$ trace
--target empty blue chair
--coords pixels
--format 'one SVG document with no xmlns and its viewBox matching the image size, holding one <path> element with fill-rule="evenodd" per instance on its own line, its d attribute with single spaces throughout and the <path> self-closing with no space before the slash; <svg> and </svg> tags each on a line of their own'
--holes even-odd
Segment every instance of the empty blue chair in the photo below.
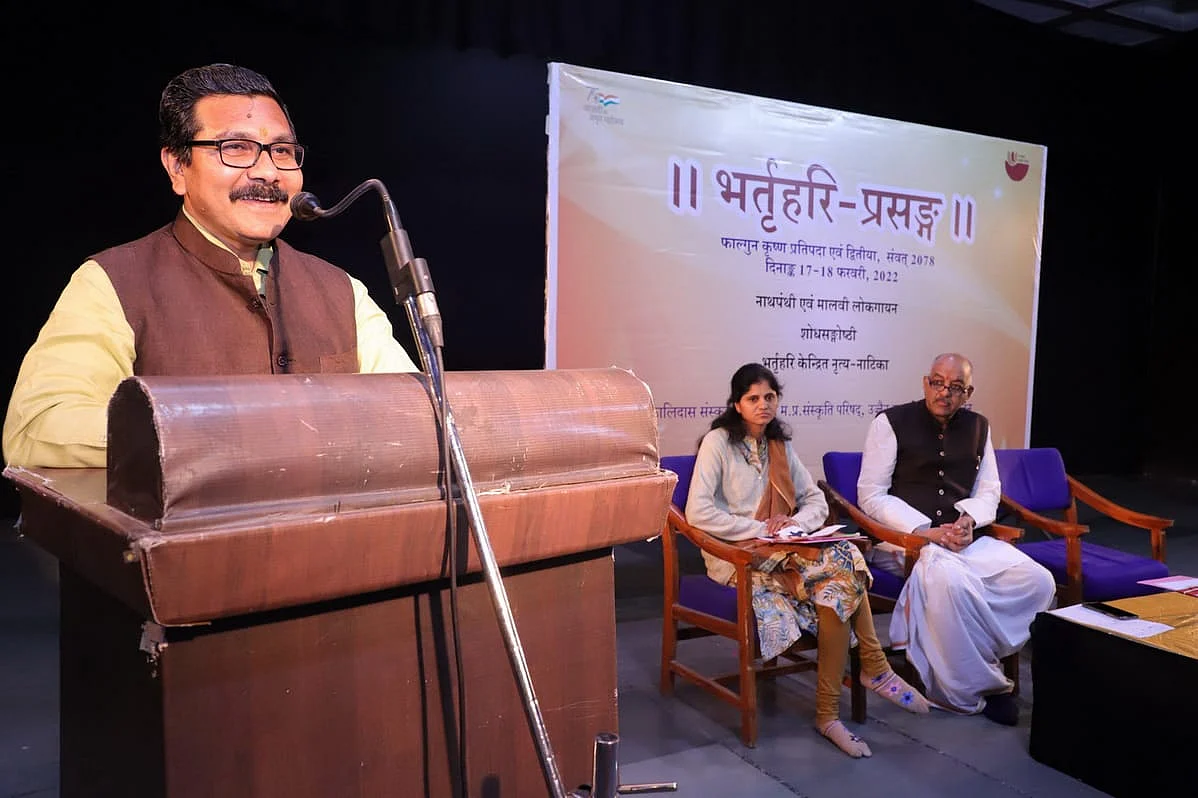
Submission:
<svg viewBox="0 0 1198 798">
<path fill-rule="evenodd" d="M 1149 594 L 1158 591 L 1137 581 L 1167 576 L 1165 530 L 1173 525 L 1173 520 L 1136 512 L 1110 501 L 1067 474 L 1061 455 L 1056 448 L 1028 448 L 1024 449 L 996 449 L 996 455 L 1003 491 L 1002 508 L 1015 516 L 1022 524 L 1040 529 L 1054 537 L 1047 540 L 1019 543 L 1020 548 L 1053 573 L 1058 585 L 1058 603 L 1062 606 L 1083 601 L 1097 601 Z M 1143 556 L 1081 540 L 1090 527 L 1078 523 L 1077 504 L 1079 500 L 1105 516 L 1126 526 L 1150 532 L 1151 557 Z"/>
<path fill-rule="evenodd" d="M 805 636 L 783 655 L 787 662 L 761 660 L 752 598 L 752 581 L 749 573 L 752 557 L 749 552 L 689 525 L 684 514 L 695 459 L 693 455 L 662 457 L 661 466 L 679 475 L 662 535 L 664 570 L 664 599 L 661 692 L 670 695 L 678 675 L 738 708 L 741 715 L 741 738 L 748 747 L 755 746 L 757 735 L 757 679 L 816 669 L 816 660 L 801 653 L 815 650 L 817 643 L 814 637 Z M 679 641 L 714 635 L 734 640 L 739 654 L 736 670 L 721 675 L 706 675 L 679 657 Z M 683 574 L 680 565 L 680 547 L 691 545 L 732 563 L 736 569 L 736 586 L 721 585 L 708 577 L 705 572 Z M 858 723 L 865 720 L 865 688 L 860 679 L 860 663 L 855 648 L 850 657 L 851 718 Z"/>
</svg>

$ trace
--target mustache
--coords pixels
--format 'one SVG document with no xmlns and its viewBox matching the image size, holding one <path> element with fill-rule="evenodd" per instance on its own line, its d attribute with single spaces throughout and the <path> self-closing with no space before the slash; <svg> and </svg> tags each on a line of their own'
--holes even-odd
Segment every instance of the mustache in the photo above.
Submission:
<svg viewBox="0 0 1198 798">
<path fill-rule="evenodd" d="M 269 185 L 252 184 L 233 190 L 229 196 L 231 201 L 246 199 L 285 203 L 289 200 L 289 196 L 284 190 L 277 186 Z"/>
</svg>

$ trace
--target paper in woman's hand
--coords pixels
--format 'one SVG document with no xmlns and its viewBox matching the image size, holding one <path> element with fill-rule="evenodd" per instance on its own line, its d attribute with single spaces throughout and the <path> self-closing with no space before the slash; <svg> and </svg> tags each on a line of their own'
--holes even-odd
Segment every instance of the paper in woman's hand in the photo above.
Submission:
<svg viewBox="0 0 1198 798">
<path fill-rule="evenodd" d="M 839 534 L 844 528 L 845 524 L 835 524 L 826 526 L 810 532 L 802 532 L 798 526 L 792 524 L 782 528 L 772 535 L 768 534 L 761 535 L 757 539 L 778 543 L 791 542 L 812 543 L 844 539 L 848 537 L 856 537 L 856 534 L 846 535 Z"/>
<path fill-rule="evenodd" d="M 809 538 L 816 538 L 830 536 L 836 534 L 846 526 L 843 524 L 832 524 L 808 533 L 803 534 L 802 537 Z"/>
</svg>

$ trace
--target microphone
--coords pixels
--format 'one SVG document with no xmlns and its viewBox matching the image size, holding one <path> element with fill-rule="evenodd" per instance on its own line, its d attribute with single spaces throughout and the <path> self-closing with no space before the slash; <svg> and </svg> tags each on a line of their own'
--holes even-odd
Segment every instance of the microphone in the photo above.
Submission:
<svg viewBox="0 0 1198 798">
<path fill-rule="evenodd" d="M 316 196 L 310 192 L 299 192 L 291 198 L 289 205 L 293 217 L 302 221 L 311 221 L 322 217 L 325 213 Z"/>
<path fill-rule="evenodd" d="M 330 209 L 324 209 L 315 195 L 302 190 L 292 197 L 288 205 L 295 219 L 306 221 L 337 216 L 367 190 L 373 189 L 380 194 L 388 226 L 388 233 L 380 242 L 396 301 L 402 304 L 407 298 L 411 297 L 433 345 L 439 348 L 443 346 L 442 323 L 426 261 L 422 258 L 414 257 L 407 234 L 400 222 L 398 214 L 387 190 L 380 180 L 370 179 L 363 182 Z"/>
</svg>

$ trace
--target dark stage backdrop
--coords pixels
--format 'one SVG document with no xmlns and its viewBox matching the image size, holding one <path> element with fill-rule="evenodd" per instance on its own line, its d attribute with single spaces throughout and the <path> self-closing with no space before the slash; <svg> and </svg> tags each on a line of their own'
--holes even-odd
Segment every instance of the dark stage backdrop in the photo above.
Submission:
<svg viewBox="0 0 1198 798">
<path fill-rule="evenodd" d="M 284 95 L 309 154 L 304 184 L 329 206 L 365 178 L 380 178 L 392 193 L 416 254 L 427 258 L 445 323 L 446 365 L 452 370 L 541 368 L 544 350 L 547 62 L 560 61 L 1037 143 L 1049 148 L 1031 443 L 1060 447 L 1074 472 L 1198 476 L 1198 432 L 1178 403 L 1195 340 L 1191 192 L 1198 174 L 1179 123 L 1184 109 L 1165 89 L 1186 86 L 1197 62 L 1191 54 L 1128 50 L 1040 30 L 976 4 L 952 0 L 915 4 L 830 2 L 821 10 L 808 3 L 641 2 L 637 0 L 470 2 L 411 0 L 405 3 L 359 2 L 332 11 L 323 4 L 252 2 L 181 7 L 136 19 L 91 7 L 69 14 L 48 4 L 7 13 L 0 48 L 6 83 L 1 165 L 10 286 L 3 296 L 0 392 L 7 396 L 20 361 L 71 272 L 91 253 L 140 236 L 172 219 L 179 205 L 158 162 L 156 104 L 164 82 L 188 66 L 217 61 L 237 62 L 264 72 Z M 406 317 L 393 301 L 378 242 L 385 230 L 381 204 L 369 194 L 339 218 L 289 226 L 285 239 L 337 263 L 365 282 L 415 356 Z M 15 494 L 2 488 L 0 498 L 15 513 Z M 944 349 L 953 349 L 953 329 L 944 329 Z"/>
</svg>

